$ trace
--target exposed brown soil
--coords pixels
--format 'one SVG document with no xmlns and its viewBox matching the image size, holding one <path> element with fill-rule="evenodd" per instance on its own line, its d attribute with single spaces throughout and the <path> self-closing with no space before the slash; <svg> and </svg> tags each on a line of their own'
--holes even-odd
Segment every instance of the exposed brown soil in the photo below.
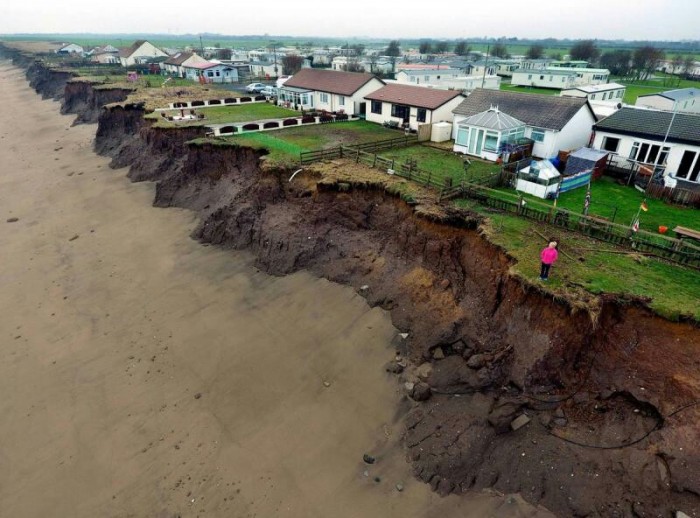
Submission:
<svg viewBox="0 0 700 518">
<path fill-rule="evenodd" d="M 409 206 L 378 181 L 371 183 L 327 179 L 354 166 L 340 162 L 302 172 L 289 182 L 290 172 L 261 168 L 261 153 L 244 148 L 184 144 L 195 135 L 155 129 L 143 121 L 143 108 L 131 103 L 101 111 L 95 149 L 112 157 L 114 165 L 131 164 L 130 178 L 158 181 L 155 205 L 184 207 L 197 211 L 202 219 L 192 236 L 204 242 L 252 251 L 260 267 L 279 276 L 302 269 L 357 288 L 369 304 L 389 310 L 395 326 L 409 334 L 399 352 L 410 360 L 407 365 L 387 365 L 409 384 L 406 389 L 416 400 L 409 413 L 405 441 L 416 475 L 442 494 L 489 487 L 505 492 L 520 492 L 530 502 L 540 503 L 563 516 L 667 516 L 679 509 L 691 516 L 700 516 L 700 431 L 695 423 L 700 415 L 699 331 L 695 324 L 667 322 L 638 303 L 605 298 L 594 315 L 508 274 L 512 259 L 480 233 L 481 220 L 472 214 L 447 208 Z M 512 432 L 511 421 L 525 413 L 531 422 Z"/>
</svg>

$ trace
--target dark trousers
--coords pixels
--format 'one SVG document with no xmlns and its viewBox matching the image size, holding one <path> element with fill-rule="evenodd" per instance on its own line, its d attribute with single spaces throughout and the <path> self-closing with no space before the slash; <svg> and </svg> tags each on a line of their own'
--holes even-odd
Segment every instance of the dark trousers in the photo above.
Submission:
<svg viewBox="0 0 700 518">
<path fill-rule="evenodd" d="M 547 264 L 542 262 L 541 265 L 541 269 L 540 278 L 545 279 L 549 278 L 548 277 L 551 266 L 551 264 Z"/>
</svg>

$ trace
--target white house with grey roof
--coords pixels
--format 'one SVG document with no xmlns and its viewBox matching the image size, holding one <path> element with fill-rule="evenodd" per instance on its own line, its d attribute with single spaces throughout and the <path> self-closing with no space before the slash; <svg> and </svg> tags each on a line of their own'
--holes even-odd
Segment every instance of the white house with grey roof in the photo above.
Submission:
<svg viewBox="0 0 700 518">
<path fill-rule="evenodd" d="M 636 100 L 636 105 L 662 110 L 675 111 L 687 113 L 700 113 L 700 89 L 696 88 L 683 88 L 651 94 L 641 95 Z"/>
<path fill-rule="evenodd" d="M 583 85 L 596 85 L 606 83 L 610 75 L 609 70 L 605 69 L 553 67 L 538 70 L 534 69 L 520 69 L 513 71 L 511 84 L 517 86 L 528 86 L 542 88 L 563 89 L 567 89 Z"/>
<path fill-rule="evenodd" d="M 596 120 L 592 109 L 586 98 L 567 97 L 478 89 L 468 96 L 454 111 L 453 139 L 455 140 L 454 151 L 470 155 L 471 130 L 470 117 L 494 108 L 518 121 L 522 122 L 525 126 L 522 136 L 534 141 L 532 155 L 542 158 L 551 158 L 556 156 L 560 150 L 572 151 L 588 144 L 591 136 L 591 129 Z"/>
<path fill-rule="evenodd" d="M 700 190 L 700 115 L 662 111 L 631 107 L 624 107 L 612 115 L 594 125 L 595 134 L 592 147 L 615 154 L 620 160 L 634 162 L 652 171 L 663 170 L 664 175 L 677 179 L 679 186 L 693 190 Z"/>
</svg>

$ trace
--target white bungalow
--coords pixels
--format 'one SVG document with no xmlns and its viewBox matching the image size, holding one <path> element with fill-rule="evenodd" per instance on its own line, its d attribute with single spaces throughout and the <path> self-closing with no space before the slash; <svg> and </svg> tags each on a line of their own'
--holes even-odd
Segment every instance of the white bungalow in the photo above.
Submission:
<svg viewBox="0 0 700 518">
<path fill-rule="evenodd" d="M 555 157 L 560 150 L 570 151 L 588 145 L 591 135 L 591 129 L 596 120 L 590 104 L 586 98 L 567 97 L 478 89 L 468 96 L 454 111 L 453 137 L 455 141 L 454 152 L 469 153 L 469 148 L 463 144 L 470 141 L 461 128 L 464 120 L 488 110 L 494 106 L 526 125 L 524 137 L 534 141 L 532 153 L 535 157 L 548 158 Z"/>
<path fill-rule="evenodd" d="M 565 89 L 571 88 L 582 85 L 594 85 L 607 83 L 610 73 L 608 69 L 599 69 L 555 67 L 539 70 L 519 69 L 513 72 L 511 84 L 518 86 L 529 86 L 542 88 Z"/>
<path fill-rule="evenodd" d="M 662 171 L 665 176 L 675 179 L 678 186 L 689 190 L 700 191 L 700 115 L 629 107 L 624 107 L 612 115 L 594 125 L 594 136 L 593 147 L 613 154 L 613 163 L 636 163 L 648 170 Z"/>
<path fill-rule="evenodd" d="M 77 44 L 71 43 L 63 46 L 57 50 L 56 49 L 56 53 L 60 54 L 69 55 L 78 55 L 82 56 L 85 52 L 83 47 Z"/>
<path fill-rule="evenodd" d="M 194 64 L 200 63 L 210 63 L 209 61 L 195 53 L 189 52 L 179 52 L 164 61 L 162 67 L 166 73 L 180 77 L 185 77 L 185 71 L 183 67 Z"/>
<path fill-rule="evenodd" d="M 515 142 L 524 137 L 526 124 L 505 113 L 501 112 L 497 107 L 492 107 L 487 110 L 460 120 L 456 130 L 455 150 L 495 162 L 499 157 L 502 144 Z"/>
<path fill-rule="evenodd" d="M 383 86 L 383 82 L 371 74 L 326 70 L 313 69 L 309 68 L 300 70 L 284 83 L 279 91 L 278 104 L 305 110 L 325 110 L 331 112 L 341 111 L 349 115 L 364 113 L 366 109 L 365 96 Z"/>
<path fill-rule="evenodd" d="M 146 40 L 138 40 L 129 47 L 119 50 L 119 56 L 121 65 L 125 67 L 148 62 L 154 58 L 163 57 L 168 57 L 167 53 L 152 44 Z"/>
<path fill-rule="evenodd" d="M 230 65 L 205 61 L 204 63 L 195 63 L 181 66 L 184 73 L 184 77 L 202 83 L 231 83 L 238 82 L 239 79 L 237 67 Z"/>
<path fill-rule="evenodd" d="M 671 111 L 675 111 L 687 113 L 700 113 L 700 89 L 692 87 L 672 90 L 652 94 L 640 95 L 637 99 L 635 105 L 640 106 Z"/>
<path fill-rule="evenodd" d="M 370 101 L 370 107 L 366 115 L 366 120 L 380 124 L 387 123 L 394 123 L 399 126 L 417 130 L 419 125 L 440 122 L 453 122 L 453 111 L 465 97 L 458 91 L 437 89 L 393 83 L 385 86 L 365 96 L 366 100 Z"/>
</svg>

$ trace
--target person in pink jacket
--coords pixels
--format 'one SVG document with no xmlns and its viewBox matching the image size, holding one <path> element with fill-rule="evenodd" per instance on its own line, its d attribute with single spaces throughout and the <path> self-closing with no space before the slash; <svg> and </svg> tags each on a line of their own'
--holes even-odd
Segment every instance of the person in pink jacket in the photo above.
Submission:
<svg viewBox="0 0 700 518">
<path fill-rule="evenodd" d="M 551 241 L 541 252 L 541 271 L 539 279 L 543 281 L 547 281 L 552 264 L 557 260 L 558 256 L 557 245 L 557 241 Z"/>
</svg>

